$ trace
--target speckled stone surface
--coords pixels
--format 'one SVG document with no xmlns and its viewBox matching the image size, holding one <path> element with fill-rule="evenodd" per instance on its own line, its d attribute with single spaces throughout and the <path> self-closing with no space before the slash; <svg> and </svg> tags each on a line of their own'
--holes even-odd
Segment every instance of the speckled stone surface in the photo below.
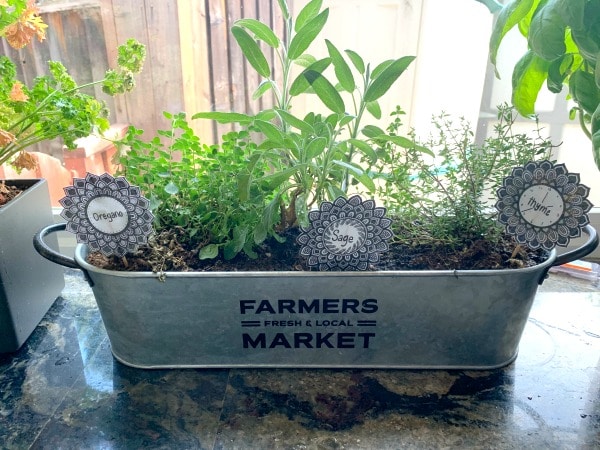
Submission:
<svg viewBox="0 0 600 450">
<path fill-rule="evenodd" d="M 592 282 L 554 273 L 538 291 L 516 362 L 504 368 L 487 371 L 231 369 L 215 370 L 138 370 L 118 363 L 111 355 L 110 346 L 92 294 L 79 271 L 66 271 L 66 288 L 24 347 L 16 353 L 0 355 L 0 448 L 13 449 L 349 449 L 455 448 L 532 449 L 600 449 L 600 290 Z"/>
</svg>

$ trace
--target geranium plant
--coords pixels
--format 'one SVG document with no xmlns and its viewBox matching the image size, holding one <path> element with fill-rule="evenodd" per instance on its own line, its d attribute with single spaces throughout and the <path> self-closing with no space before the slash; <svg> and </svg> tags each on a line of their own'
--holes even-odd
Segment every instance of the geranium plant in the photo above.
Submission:
<svg viewBox="0 0 600 450">
<path fill-rule="evenodd" d="M 107 70 L 103 79 L 80 85 L 71 77 L 62 63 L 55 61 L 48 61 L 49 74 L 36 78 L 29 87 L 17 79 L 16 65 L 6 56 L 0 57 L 0 164 L 11 163 L 18 169 L 35 168 L 35 160 L 25 151 L 33 144 L 60 137 L 68 149 L 76 148 L 75 141 L 79 138 L 107 130 L 109 126 L 109 111 L 103 102 L 82 91 L 87 87 L 101 83 L 104 92 L 113 95 L 131 91 L 135 85 L 134 75 L 141 70 L 145 56 L 145 47 L 131 38 L 118 49 L 117 68 Z M 35 38 L 44 41 L 46 27 L 32 2 L 24 0 L 5 0 L 0 3 L 0 34 L 13 48 L 22 48 Z"/>
</svg>

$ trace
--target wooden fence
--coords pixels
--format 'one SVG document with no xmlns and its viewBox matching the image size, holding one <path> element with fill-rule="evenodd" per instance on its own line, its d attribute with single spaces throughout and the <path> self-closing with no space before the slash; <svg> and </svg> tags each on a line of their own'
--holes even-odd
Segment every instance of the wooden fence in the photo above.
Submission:
<svg viewBox="0 0 600 450">
<path fill-rule="evenodd" d="M 235 20 L 244 17 L 254 17 L 282 31 L 283 23 L 275 0 L 47 0 L 40 7 L 45 22 L 49 25 L 46 39 L 16 52 L 3 41 L 0 52 L 9 56 L 17 63 L 19 76 L 27 85 L 37 76 L 47 73 L 47 60 L 61 61 L 79 83 L 86 83 L 102 77 L 104 71 L 116 58 L 116 47 L 130 38 L 135 38 L 147 46 L 147 57 L 144 70 L 138 77 L 136 90 L 126 95 L 113 98 L 103 94 L 100 87 L 87 91 L 106 101 L 110 109 L 112 122 L 132 124 L 145 131 L 145 136 L 152 137 L 158 129 L 169 128 L 169 123 L 162 115 L 163 110 L 174 113 L 185 111 L 190 115 L 199 111 L 236 109 L 253 112 L 272 103 L 272 99 L 266 97 L 259 103 L 251 100 L 252 93 L 261 81 L 255 72 L 243 64 L 239 48 L 230 36 L 229 29 Z M 217 126 L 207 121 L 194 121 L 193 126 L 205 142 L 212 144 L 227 127 Z M 58 156 L 62 154 L 60 144 L 54 143 L 36 149 Z"/>
</svg>

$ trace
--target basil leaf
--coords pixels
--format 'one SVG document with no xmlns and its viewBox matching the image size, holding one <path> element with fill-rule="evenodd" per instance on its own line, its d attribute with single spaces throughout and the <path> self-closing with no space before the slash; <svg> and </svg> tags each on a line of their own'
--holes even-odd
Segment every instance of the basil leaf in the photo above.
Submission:
<svg viewBox="0 0 600 450">
<path fill-rule="evenodd" d="M 493 29 L 489 44 L 490 50 L 490 60 L 493 65 L 496 66 L 497 53 L 501 42 L 505 35 L 509 31 L 533 10 L 534 6 L 537 6 L 537 1 L 531 0 L 513 0 L 513 2 L 504 7 L 499 14 Z M 496 70 L 496 76 L 498 76 L 498 72 Z"/>
<path fill-rule="evenodd" d="M 516 64 L 513 71 L 512 84 L 513 91 L 512 94 L 512 102 L 519 113 L 525 117 L 529 117 L 535 115 L 535 103 L 540 89 L 547 77 L 548 68 L 550 63 L 536 55 L 530 49 Z"/>
<path fill-rule="evenodd" d="M 566 51 L 565 36 L 566 26 L 560 14 L 556 0 L 551 0 L 535 13 L 530 24 L 528 42 L 531 48 L 534 52 L 545 60 L 552 61 L 564 55 Z"/>
</svg>

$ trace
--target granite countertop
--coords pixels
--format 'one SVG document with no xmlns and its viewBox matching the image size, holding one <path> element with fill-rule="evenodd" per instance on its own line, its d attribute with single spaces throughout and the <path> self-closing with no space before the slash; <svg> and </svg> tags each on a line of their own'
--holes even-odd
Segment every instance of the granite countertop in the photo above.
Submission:
<svg viewBox="0 0 600 450">
<path fill-rule="evenodd" d="M 537 294 L 516 361 L 505 368 L 487 371 L 435 370 L 225 369 L 139 370 L 115 361 L 91 291 L 78 271 L 66 271 L 66 289 L 24 347 L 16 353 L 0 355 L 0 449 L 85 449 L 177 448 L 194 449 L 397 449 L 404 448 L 585 449 L 600 448 L 600 290 L 591 282 L 553 273 Z"/>
</svg>

